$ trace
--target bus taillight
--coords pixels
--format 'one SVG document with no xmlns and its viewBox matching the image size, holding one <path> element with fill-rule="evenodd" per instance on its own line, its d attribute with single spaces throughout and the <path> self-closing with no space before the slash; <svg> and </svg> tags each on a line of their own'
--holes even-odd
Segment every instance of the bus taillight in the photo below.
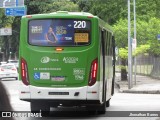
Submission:
<svg viewBox="0 0 160 120">
<path fill-rule="evenodd" d="M 32 18 L 32 15 L 26 15 L 26 18 Z"/>
<path fill-rule="evenodd" d="M 96 82 L 97 73 L 98 69 L 98 59 L 97 59 L 93 60 L 93 61 L 91 65 L 90 76 L 88 85 L 91 86 L 95 84 Z"/>
<path fill-rule="evenodd" d="M 25 85 L 29 85 L 28 74 L 28 70 L 26 61 L 22 58 L 21 59 L 21 75 L 22 81 Z"/>
<path fill-rule="evenodd" d="M 56 48 L 56 51 L 63 51 L 63 48 Z"/>
</svg>

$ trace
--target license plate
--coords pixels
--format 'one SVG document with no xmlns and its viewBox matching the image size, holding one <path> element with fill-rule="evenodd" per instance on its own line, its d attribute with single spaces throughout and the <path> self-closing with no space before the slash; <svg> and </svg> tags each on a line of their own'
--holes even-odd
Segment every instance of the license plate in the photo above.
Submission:
<svg viewBox="0 0 160 120">
<path fill-rule="evenodd" d="M 6 74 L 6 76 L 10 76 L 10 74 Z"/>
<path fill-rule="evenodd" d="M 66 78 L 67 77 L 61 76 L 52 76 L 51 79 L 53 81 L 64 81 Z"/>
<path fill-rule="evenodd" d="M 52 95 L 69 95 L 69 92 L 50 92 L 47 94 Z"/>
</svg>

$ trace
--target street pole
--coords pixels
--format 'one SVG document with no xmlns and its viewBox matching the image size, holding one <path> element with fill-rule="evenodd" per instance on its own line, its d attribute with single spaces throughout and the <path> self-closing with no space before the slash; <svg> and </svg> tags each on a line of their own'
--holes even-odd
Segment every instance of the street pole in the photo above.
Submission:
<svg viewBox="0 0 160 120">
<path fill-rule="evenodd" d="M 134 32 L 135 46 L 135 50 L 137 45 L 136 34 L 136 0 L 133 0 L 134 4 L 133 2 L 134 6 Z M 136 56 L 134 58 L 134 68 L 135 66 L 134 73 L 134 80 L 136 86 L 136 75 L 137 69 Z"/>
<path fill-rule="evenodd" d="M 8 44 L 9 48 L 9 59 L 11 59 L 11 41 L 12 40 L 8 39 L 8 42 L 9 46 Z"/>
<path fill-rule="evenodd" d="M 130 24 L 130 0 L 128 0 L 128 89 L 131 89 L 132 85 L 132 51 L 131 48 L 132 50 L 131 41 L 131 32 L 130 27 L 131 29 Z"/>
</svg>

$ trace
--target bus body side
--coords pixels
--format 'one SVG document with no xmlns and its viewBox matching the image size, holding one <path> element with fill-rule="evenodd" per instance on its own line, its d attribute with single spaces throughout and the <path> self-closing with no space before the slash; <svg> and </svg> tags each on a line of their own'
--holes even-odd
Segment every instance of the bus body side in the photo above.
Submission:
<svg viewBox="0 0 160 120">
<path fill-rule="evenodd" d="M 103 80 L 101 76 L 102 71 L 101 68 L 103 65 L 101 64 L 102 58 L 100 55 L 102 51 L 101 50 L 101 43 L 99 35 L 100 35 L 99 30 L 99 19 L 96 17 L 92 17 L 71 15 L 69 16 L 65 14 L 54 16 L 50 15 L 42 15 L 38 16 L 34 15 L 30 18 L 24 16 L 21 21 L 20 47 L 19 49 L 20 57 L 20 70 L 19 74 L 20 82 L 20 100 L 31 101 L 31 110 L 34 110 L 34 107 L 40 105 L 44 105 L 53 106 L 57 106 L 60 104 L 73 106 L 74 105 L 93 105 L 98 104 L 96 105 L 103 104 L 104 83 L 106 88 L 105 90 L 110 92 L 104 92 L 108 94 L 106 94 L 106 102 L 111 98 L 110 90 L 110 86 L 109 82 L 111 79 L 107 82 L 107 79 Z M 66 19 L 68 20 L 72 19 L 73 20 L 81 21 L 85 20 L 90 22 L 91 29 L 89 35 L 90 42 L 88 45 L 76 46 L 44 46 L 32 45 L 28 42 L 30 38 L 29 34 L 31 28 L 36 28 L 36 30 L 31 32 L 39 31 L 36 33 L 37 35 L 40 30 L 41 32 L 41 27 L 37 30 L 37 26 L 41 26 L 36 22 L 31 22 L 35 20 L 39 20 L 48 19 L 52 19 L 54 18 L 62 20 Z M 106 62 L 105 66 L 107 68 L 109 64 L 112 64 L 110 60 L 106 56 L 105 58 Z M 59 25 L 56 29 L 62 28 L 61 30 L 68 29 Z M 109 74 L 106 69 L 105 74 Z M 66 40 L 70 38 L 65 37 Z M 28 25 L 30 23 L 32 27 Z"/>
<path fill-rule="evenodd" d="M 106 100 L 106 106 L 109 107 L 110 105 L 110 101 L 111 97 L 114 93 L 114 74 L 115 76 L 114 72 L 115 66 L 114 61 L 115 63 L 114 56 L 114 39 L 112 39 L 113 35 L 112 31 L 109 25 L 105 23 L 101 20 L 99 19 L 100 39 L 101 42 L 100 47 L 100 75 L 100 79 L 102 83 L 99 85 L 102 85 L 101 94 L 100 96 L 102 96 L 102 102 L 104 102 L 103 99 Z M 103 95 L 103 91 L 104 93 L 106 95 Z"/>
</svg>

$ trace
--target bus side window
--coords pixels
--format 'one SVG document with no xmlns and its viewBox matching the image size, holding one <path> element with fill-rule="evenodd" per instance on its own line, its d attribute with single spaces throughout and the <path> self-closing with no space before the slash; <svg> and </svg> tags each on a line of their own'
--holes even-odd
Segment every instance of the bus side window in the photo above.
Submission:
<svg viewBox="0 0 160 120">
<path fill-rule="evenodd" d="M 116 59 L 115 58 L 116 55 L 115 50 L 115 39 L 113 35 L 112 37 L 112 43 L 111 47 L 112 51 L 113 61 L 114 63 Z"/>
<path fill-rule="evenodd" d="M 111 57 L 113 53 L 112 46 L 112 35 L 113 34 L 109 33 L 109 42 L 110 40 L 109 49 L 109 54 Z"/>
<path fill-rule="evenodd" d="M 111 56 L 112 54 L 112 34 L 107 31 L 107 37 L 106 35 L 107 41 L 106 39 L 107 43 L 106 41 L 107 50 L 106 51 L 108 56 Z"/>
<path fill-rule="evenodd" d="M 101 34 L 102 46 L 102 50 L 104 57 L 106 53 L 105 48 L 106 50 L 106 43 L 105 45 L 106 41 L 106 36 L 105 38 L 106 34 L 106 30 L 104 29 L 101 30 Z"/>
<path fill-rule="evenodd" d="M 108 57 L 109 53 L 109 40 L 108 37 L 109 39 L 109 34 L 107 30 L 106 35 L 106 54 Z"/>
</svg>

